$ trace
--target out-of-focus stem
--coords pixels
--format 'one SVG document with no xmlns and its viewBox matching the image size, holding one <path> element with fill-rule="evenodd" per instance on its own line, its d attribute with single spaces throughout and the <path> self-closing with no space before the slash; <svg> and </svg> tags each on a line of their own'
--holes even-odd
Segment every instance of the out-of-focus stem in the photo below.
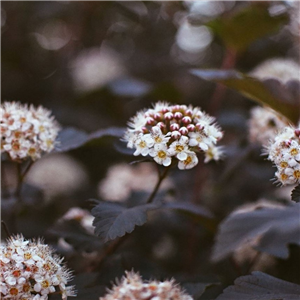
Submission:
<svg viewBox="0 0 300 300">
<path fill-rule="evenodd" d="M 107 257 L 115 252 L 125 241 L 125 240 L 131 235 L 127 234 L 122 237 L 118 238 L 111 242 L 107 248 L 103 251 L 98 259 L 97 265 L 96 266 L 97 269 L 101 268 L 104 262 Z M 161 173 L 159 173 L 158 180 L 152 192 L 148 198 L 146 202 L 147 203 L 151 203 L 154 199 L 157 193 L 162 182 L 166 177 L 171 166 L 169 166 L 165 168 L 165 170 Z M 95 267 L 92 267 L 92 269 L 95 269 Z"/>
<path fill-rule="evenodd" d="M 212 115 L 216 114 L 220 107 L 222 102 L 222 100 L 226 90 L 226 86 L 223 85 L 219 83 L 218 82 L 215 90 L 211 98 L 209 109 L 208 108 L 209 113 L 214 114 Z M 224 70 L 233 68 L 235 66 L 236 62 L 237 52 L 232 49 L 226 48 L 226 49 L 223 60 L 220 68 Z"/>
<path fill-rule="evenodd" d="M 162 182 L 166 177 L 171 166 L 167 166 L 169 167 L 166 167 L 164 171 L 160 174 L 159 173 L 159 178 L 155 187 L 153 191 L 150 195 L 146 203 L 151 203 L 156 195 Z"/>
</svg>

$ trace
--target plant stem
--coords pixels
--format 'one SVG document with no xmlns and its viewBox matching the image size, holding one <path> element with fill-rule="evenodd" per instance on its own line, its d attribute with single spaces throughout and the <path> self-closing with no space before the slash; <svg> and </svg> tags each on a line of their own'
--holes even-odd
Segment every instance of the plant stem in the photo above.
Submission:
<svg viewBox="0 0 300 300">
<path fill-rule="evenodd" d="M 3 228 L 8 238 L 9 237 L 11 236 L 11 235 L 9 230 L 6 224 L 2 219 L 1 221 L 1 225 Z"/>
<path fill-rule="evenodd" d="M 24 179 L 30 169 L 33 164 L 33 161 L 29 161 L 29 162 L 25 168 L 23 172 L 22 171 L 21 165 L 19 162 L 17 165 L 17 169 L 18 183 L 16 189 L 15 194 L 17 197 L 19 202 L 21 202 L 21 190 Z"/>
<path fill-rule="evenodd" d="M 226 90 L 226 86 L 219 83 L 218 82 L 215 90 L 212 96 L 210 101 L 210 105 L 208 111 L 212 114 L 216 114 L 219 109 L 221 105 L 222 100 Z M 224 70 L 233 68 L 235 66 L 237 54 L 234 50 L 226 48 L 226 49 L 221 66 L 221 69 Z"/>
<path fill-rule="evenodd" d="M 116 239 L 109 244 L 109 245 L 103 252 L 100 256 L 97 263 L 96 267 L 92 267 L 92 269 L 99 268 L 101 268 L 104 262 L 107 257 L 115 252 L 127 239 L 127 238 L 131 235 L 127 234 L 122 237 Z M 152 192 L 148 198 L 146 204 L 151 203 L 155 197 L 163 180 L 165 179 L 171 166 L 169 166 L 161 173 L 159 173 L 159 177 L 157 182 Z"/>
<path fill-rule="evenodd" d="M 154 189 L 150 195 L 146 203 L 151 203 L 156 195 L 157 192 L 162 182 L 166 177 L 170 168 L 170 166 L 169 166 L 167 167 L 166 167 L 164 171 L 160 174 L 159 173 L 159 178 L 156 185 Z"/>
</svg>

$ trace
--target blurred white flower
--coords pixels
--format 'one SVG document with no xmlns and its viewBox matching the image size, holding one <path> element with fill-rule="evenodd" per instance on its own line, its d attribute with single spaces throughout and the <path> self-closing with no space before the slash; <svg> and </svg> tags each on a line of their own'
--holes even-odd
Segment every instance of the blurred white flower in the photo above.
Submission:
<svg viewBox="0 0 300 300">
<path fill-rule="evenodd" d="M 56 20 L 52 20 L 39 28 L 37 30 L 34 34 L 34 37 L 35 35 L 37 41 L 41 47 L 47 50 L 58 50 L 63 47 L 70 41 L 71 37 L 71 33 L 65 22 Z"/>
<path fill-rule="evenodd" d="M 178 30 L 176 37 L 176 42 L 180 49 L 190 53 L 195 53 L 200 52 L 207 48 L 211 43 L 213 39 L 213 37 L 208 27 L 204 26 L 205 25 L 199 26 L 194 26 L 190 24 L 186 19 L 181 25 Z"/>
<path fill-rule="evenodd" d="M 290 59 L 278 58 L 273 58 L 275 59 L 270 59 L 266 61 L 265 61 L 255 68 L 250 74 L 252 76 L 259 79 L 264 79 L 273 78 L 277 79 L 282 82 L 285 83 L 290 80 L 300 80 L 300 74 L 299 69 L 300 67 L 298 63 Z"/>
<path fill-rule="evenodd" d="M 130 165 L 123 163 L 112 166 L 109 169 L 106 178 L 102 180 L 99 184 L 98 189 L 99 196 L 103 199 L 113 201 L 123 201 L 129 197 L 131 192 L 135 191 L 136 192 L 142 191 L 149 192 L 153 189 L 157 181 L 157 171 L 154 165 L 147 163 L 143 163 L 135 165 Z M 162 190 L 163 189 L 171 188 L 172 184 L 169 178 L 166 178 L 163 182 L 161 186 Z"/>
<path fill-rule="evenodd" d="M 35 163 L 30 170 L 27 175 L 25 181 L 33 185 L 37 186 L 44 190 L 45 196 L 48 200 L 56 196 L 63 195 L 69 195 L 79 190 L 83 187 L 87 185 L 89 180 L 87 173 L 83 165 L 69 155 L 60 153 L 53 153 Z"/>
<path fill-rule="evenodd" d="M 93 222 L 94 218 L 89 211 L 78 207 L 72 207 L 59 219 L 62 220 L 75 220 L 79 222 L 83 228 L 85 228 L 87 231 L 88 232 L 92 234 L 94 233 L 94 229 Z"/>
<path fill-rule="evenodd" d="M 126 73 L 125 68 L 119 55 L 113 50 L 107 46 L 103 46 L 100 48 L 93 48 L 82 51 L 71 63 L 71 69 L 72 75 L 74 82 L 74 86 L 76 90 L 84 92 L 100 88 L 105 85 L 111 81 L 120 77 Z"/>
<path fill-rule="evenodd" d="M 257 143 L 261 145 L 267 145 L 270 141 L 274 139 L 277 133 L 286 126 L 288 125 L 287 120 L 282 116 L 281 116 L 270 108 L 257 106 L 252 108 L 250 112 L 250 118 L 248 123 L 249 131 L 249 140 L 253 143 Z"/>
</svg>

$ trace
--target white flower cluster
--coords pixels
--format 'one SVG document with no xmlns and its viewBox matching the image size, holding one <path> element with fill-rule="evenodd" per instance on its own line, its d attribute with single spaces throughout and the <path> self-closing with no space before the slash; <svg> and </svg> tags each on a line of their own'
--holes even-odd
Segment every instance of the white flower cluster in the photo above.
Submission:
<svg viewBox="0 0 300 300">
<path fill-rule="evenodd" d="M 159 102 L 154 105 L 153 109 L 150 109 L 138 112 L 128 123 L 129 127 L 126 132 L 124 140 L 128 142 L 127 147 L 136 149 L 134 155 L 141 155 L 145 156 L 150 155 L 159 164 L 165 166 L 170 166 L 173 158 L 177 160 L 179 169 L 190 169 L 197 165 L 198 161 L 196 153 L 200 151 L 205 153 L 205 162 L 212 160 L 220 160 L 222 153 L 220 147 L 216 147 L 216 143 L 221 139 L 223 135 L 218 126 L 214 124 L 215 118 L 208 115 L 203 112 L 197 107 L 182 105 L 173 105 L 163 102 Z"/>
<path fill-rule="evenodd" d="M 61 265 L 63 259 L 54 254 L 47 244 L 43 244 L 41 240 L 33 241 L 24 239 L 22 235 L 9 238 L 7 245 L 0 245 L 1 276 L 0 291 L 1 299 L 25 299 L 44 300 L 48 299 L 48 295 L 54 293 L 60 293 L 63 299 L 67 299 L 68 296 L 76 296 L 73 286 L 66 286 L 67 282 L 72 278 L 70 271 L 66 267 Z"/>
<path fill-rule="evenodd" d="M 40 106 L 37 108 L 19 103 L 15 102 L 5 102 L 0 106 L 1 124 L 1 136 L 2 140 L 1 147 L 1 153 L 6 152 L 8 153 L 12 160 L 21 160 L 30 157 L 34 160 L 41 157 L 42 153 L 49 152 L 54 149 L 55 142 L 59 129 L 58 123 L 54 119 L 50 111 Z"/>
<path fill-rule="evenodd" d="M 112 290 L 106 295 L 99 300 L 170 300 L 174 299 L 179 300 L 193 300 L 193 298 L 187 294 L 182 291 L 179 286 L 175 284 L 173 280 L 169 281 L 165 281 L 161 282 L 155 281 L 144 282 L 138 273 L 130 272 L 126 272 L 126 276 L 122 278 L 121 282 L 114 286 Z"/>
<path fill-rule="evenodd" d="M 254 143 L 257 143 L 261 145 L 268 145 L 269 141 L 274 139 L 277 133 L 286 126 L 288 125 L 284 118 L 278 115 L 276 112 L 269 108 L 257 106 L 252 108 L 250 114 L 250 119 L 248 124 L 249 126 L 249 140 Z"/>
<path fill-rule="evenodd" d="M 267 150 L 268 152 L 268 159 L 274 162 L 277 168 L 276 176 L 278 181 L 283 185 L 300 183 L 300 127 L 296 129 L 291 127 L 285 127 L 275 138 L 274 142 L 270 144 Z"/>
</svg>

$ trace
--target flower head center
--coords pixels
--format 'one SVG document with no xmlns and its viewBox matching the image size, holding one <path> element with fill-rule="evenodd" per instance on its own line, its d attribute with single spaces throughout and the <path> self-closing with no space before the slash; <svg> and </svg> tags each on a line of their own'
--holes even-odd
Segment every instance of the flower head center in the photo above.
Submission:
<svg viewBox="0 0 300 300">
<path fill-rule="evenodd" d="M 288 167 L 288 163 L 284 161 L 280 163 L 280 165 L 283 169 L 284 168 Z"/>
<path fill-rule="evenodd" d="M 146 142 L 145 141 L 141 141 L 139 144 L 139 145 L 141 148 L 145 148 L 146 146 Z"/>
<path fill-rule="evenodd" d="M 31 259 L 32 256 L 31 253 L 27 252 L 24 254 L 24 258 L 27 260 Z"/>
<path fill-rule="evenodd" d="M 290 154 L 293 155 L 297 155 L 299 153 L 298 149 L 294 148 L 290 150 Z"/>
<path fill-rule="evenodd" d="M 18 289 L 13 287 L 13 288 L 10 289 L 9 293 L 14 296 L 18 295 Z"/>
<path fill-rule="evenodd" d="M 160 150 L 157 154 L 159 158 L 163 159 L 164 158 L 167 156 L 166 152 L 162 150 Z"/>
<path fill-rule="evenodd" d="M 177 152 L 182 152 L 184 150 L 184 146 L 180 145 L 176 145 L 175 148 Z"/>
<path fill-rule="evenodd" d="M 16 270 L 12 272 L 12 275 L 15 277 L 19 277 L 21 274 L 20 270 Z"/>
<path fill-rule="evenodd" d="M 298 179 L 300 179 L 300 170 L 295 170 L 294 173 L 294 177 Z"/>
<path fill-rule="evenodd" d="M 184 160 L 185 165 L 187 165 L 191 163 L 192 161 L 192 159 L 189 155 L 185 161 Z"/>
<path fill-rule="evenodd" d="M 48 288 L 50 284 L 49 283 L 47 280 L 45 280 L 41 282 L 42 287 L 44 288 Z"/>
</svg>

